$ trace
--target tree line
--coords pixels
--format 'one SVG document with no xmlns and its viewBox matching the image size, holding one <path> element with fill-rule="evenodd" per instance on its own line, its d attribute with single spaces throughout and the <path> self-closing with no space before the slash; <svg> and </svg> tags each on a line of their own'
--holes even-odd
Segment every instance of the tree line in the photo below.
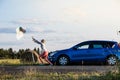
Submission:
<svg viewBox="0 0 120 80">
<path fill-rule="evenodd" d="M 12 48 L 6 49 L 0 48 L 0 59 L 22 59 L 23 60 L 27 59 L 27 60 L 32 58 L 32 53 L 29 52 L 30 49 L 20 49 L 17 51 L 13 50 Z M 37 48 L 32 49 L 38 53 L 41 51 L 39 50 L 41 49 Z M 35 58 L 35 55 L 34 56 Z"/>
</svg>

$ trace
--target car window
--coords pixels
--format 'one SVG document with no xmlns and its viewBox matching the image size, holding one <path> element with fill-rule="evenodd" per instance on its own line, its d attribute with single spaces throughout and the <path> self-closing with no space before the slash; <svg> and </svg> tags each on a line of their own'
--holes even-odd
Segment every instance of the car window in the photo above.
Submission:
<svg viewBox="0 0 120 80">
<path fill-rule="evenodd" d="M 102 48 L 104 47 L 100 44 L 95 44 L 94 43 L 93 48 Z"/>
<path fill-rule="evenodd" d="M 79 46 L 77 49 L 88 49 L 89 47 L 90 46 L 86 44 L 86 45 Z"/>
<path fill-rule="evenodd" d="M 108 43 L 108 46 L 109 48 L 113 48 L 115 45 L 115 43 Z"/>
</svg>

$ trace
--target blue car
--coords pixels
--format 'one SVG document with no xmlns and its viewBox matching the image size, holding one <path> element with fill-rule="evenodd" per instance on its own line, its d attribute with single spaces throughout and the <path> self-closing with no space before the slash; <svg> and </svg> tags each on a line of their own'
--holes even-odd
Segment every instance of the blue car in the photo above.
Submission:
<svg viewBox="0 0 120 80">
<path fill-rule="evenodd" d="M 70 48 L 62 50 L 54 51 L 49 54 L 48 58 L 53 64 L 62 65 L 66 65 L 74 63 L 88 63 L 86 62 L 91 63 L 107 63 L 109 65 L 115 65 L 120 59 L 120 48 L 118 42 L 114 41 L 100 40 L 91 40 L 89 41 L 85 41 L 78 44 Z"/>
</svg>

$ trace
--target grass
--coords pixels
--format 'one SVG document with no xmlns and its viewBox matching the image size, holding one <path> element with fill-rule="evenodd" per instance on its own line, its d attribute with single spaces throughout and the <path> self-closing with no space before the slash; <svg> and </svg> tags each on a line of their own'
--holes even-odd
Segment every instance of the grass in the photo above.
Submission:
<svg viewBox="0 0 120 80">
<path fill-rule="evenodd" d="M 120 74 L 116 73 L 112 73 L 110 72 L 106 74 L 98 73 L 99 72 L 89 73 L 86 72 L 82 73 L 77 73 L 73 72 L 64 74 L 55 72 L 56 73 L 46 73 L 38 72 L 34 71 L 36 72 L 32 71 L 27 71 L 23 74 L 24 73 L 19 73 L 15 74 L 17 73 L 13 74 L 15 73 L 11 74 L 4 74 L 4 72 L 1 76 L 0 74 L 0 80 L 119 80 L 120 78 Z"/>
<path fill-rule="evenodd" d="M 56 73 L 46 73 L 38 72 L 34 71 L 36 72 L 32 71 L 27 71 L 23 74 L 24 73 L 17 73 L 13 74 L 15 73 L 10 74 L 2 73 L 2 75 L 0 75 L 0 79 L 7 80 L 86 80 L 96 78 L 93 80 L 97 80 L 95 79 L 101 75 L 102 74 L 98 73 L 90 73 L 92 74 L 86 73 L 75 73 L 73 72 L 64 74 L 55 72 Z"/>
<path fill-rule="evenodd" d="M 19 60 L 21 59 L 0 59 L 0 65 L 5 65 L 3 66 L 9 65 L 14 66 L 15 65 L 19 65 L 17 66 L 22 65 L 36 65 L 40 63 L 36 62 L 37 63 L 29 62 L 24 62 L 24 63 Z M 46 62 L 43 63 L 48 64 Z"/>
<path fill-rule="evenodd" d="M 0 59 L 0 65 L 17 65 L 21 64 L 20 60 L 18 59 Z"/>
<path fill-rule="evenodd" d="M 13 73 L 8 73 L 3 71 L 5 70 L 0 70 L 0 80 L 120 80 L 120 66 L 118 66 L 119 70 L 118 72 L 109 72 L 105 73 L 95 72 L 87 73 L 89 72 L 82 72 L 84 73 L 79 72 L 75 73 L 75 72 L 64 73 L 54 72 L 49 73 L 37 72 L 39 71 L 35 70 L 30 69 L 32 70 L 18 72 L 16 73 L 17 72 Z M 0 65 L 23 65 L 25 64 L 21 63 L 19 59 L 0 59 Z"/>
</svg>

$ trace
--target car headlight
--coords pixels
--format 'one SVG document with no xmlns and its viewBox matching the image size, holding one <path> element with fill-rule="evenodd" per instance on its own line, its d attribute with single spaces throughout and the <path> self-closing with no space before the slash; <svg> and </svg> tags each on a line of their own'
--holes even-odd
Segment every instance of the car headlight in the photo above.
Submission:
<svg viewBox="0 0 120 80">
<path fill-rule="evenodd" d="M 56 50 L 55 52 L 51 52 L 49 56 L 52 56 L 58 52 Z"/>
</svg>

